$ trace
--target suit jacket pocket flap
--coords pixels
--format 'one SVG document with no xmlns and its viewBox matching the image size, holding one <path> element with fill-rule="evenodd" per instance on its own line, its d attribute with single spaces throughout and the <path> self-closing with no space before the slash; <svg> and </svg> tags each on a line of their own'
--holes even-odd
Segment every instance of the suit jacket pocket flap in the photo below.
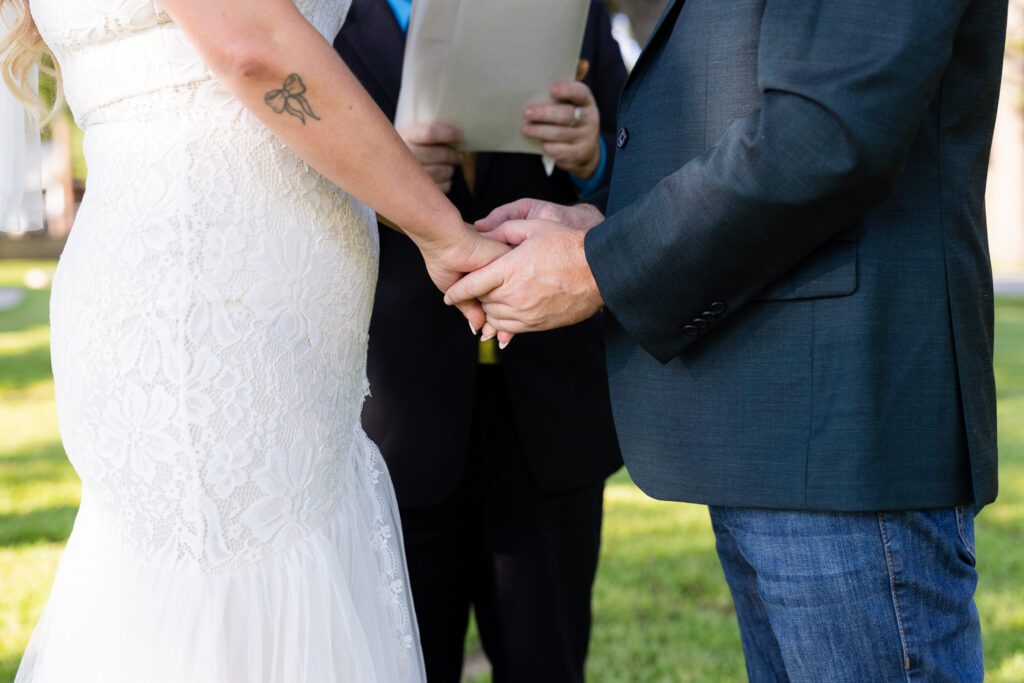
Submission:
<svg viewBox="0 0 1024 683">
<path fill-rule="evenodd" d="M 777 301 L 801 299 L 849 296 L 857 290 L 857 243 L 855 238 L 844 236 L 825 243 L 788 272 L 770 284 L 752 299 L 756 301 Z"/>
</svg>

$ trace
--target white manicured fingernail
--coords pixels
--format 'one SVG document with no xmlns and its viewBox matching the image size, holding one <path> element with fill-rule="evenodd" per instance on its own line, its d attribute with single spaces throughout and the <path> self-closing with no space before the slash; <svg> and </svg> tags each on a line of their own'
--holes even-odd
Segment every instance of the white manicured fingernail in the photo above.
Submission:
<svg viewBox="0 0 1024 683">
<path fill-rule="evenodd" d="M 495 337 L 493 336 L 497 333 L 493 332 L 489 334 L 489 335 L 481 337 L 481 341 L 487 341 L 493 338 Z"/>
<path fill-rule="evenodd" d="M 474 337 L 475 336 L 477 335 L 477 331 L 475 327 L 473 325 L 471 321 L 467 321 Z"/>
<path fill-rule="evenodd" d="M 509 341 L 499 342 L 499 348 L 500 350 L 504 350 L 509 344 L 511 340 L 507 340 Z"/>
</svg>

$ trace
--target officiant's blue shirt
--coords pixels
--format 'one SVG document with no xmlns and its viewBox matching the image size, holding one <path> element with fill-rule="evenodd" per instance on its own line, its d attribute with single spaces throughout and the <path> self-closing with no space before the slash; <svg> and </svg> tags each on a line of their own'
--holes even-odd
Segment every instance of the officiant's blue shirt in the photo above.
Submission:
<svg viewBox="0 0 1024 683">
<path fill-rule="evenodd" d="M 412 6 L 412 0 L 387 0 L 403 32 L 407 32 Z"/>
<path fill-rule="evenodd" d="M 569 174 L 576 186 L 581 197 L 591 194 L 599 188 L 606 172 L 607 160 L 606 146 L 603 137 L 599 135 L 600 151 L 600 161 L 593 175 L 588 179 L 581 179 L 571 173 Z M 412 0 L 386 0 L 403 32 L 407 32 L 409 23 L 412 5 Z"/>
</svg>

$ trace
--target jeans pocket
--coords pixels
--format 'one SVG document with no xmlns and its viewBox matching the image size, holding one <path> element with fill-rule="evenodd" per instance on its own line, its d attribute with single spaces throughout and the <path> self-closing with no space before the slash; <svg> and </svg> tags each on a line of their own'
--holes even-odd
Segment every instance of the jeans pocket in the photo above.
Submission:
<svg viewBox="0 0 1024 683">
<path fill-rule="evenodd" d="M 967 556 L 965 559 L 972 567 L 976 566 L 976 552 L 974 542 L 974 531 L 973 508 L 969 510 L 963 505 L 954 507 L 958 534 L 962 547 Z"/>
</svg>

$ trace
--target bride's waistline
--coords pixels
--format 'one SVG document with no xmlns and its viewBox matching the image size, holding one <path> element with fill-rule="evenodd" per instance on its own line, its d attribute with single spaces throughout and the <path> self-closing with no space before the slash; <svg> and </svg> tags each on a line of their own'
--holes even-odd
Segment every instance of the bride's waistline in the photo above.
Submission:
<svg viewBox="0 0 1024 683">
<path fill-rule="evenodd" d="M 244 106 L 227 91 L 213 75 L 205 75 L 171 86 L 164 86 L 132 93 L 110 101 L 83 112 L 75 112 L 76 123 L 84 130 L 104 124 L 121 123 L 131 123 L 147 125 L 161 123 L 200 122 L 212 119 L 233 119 L 245 111 Z"/>
</svg>

